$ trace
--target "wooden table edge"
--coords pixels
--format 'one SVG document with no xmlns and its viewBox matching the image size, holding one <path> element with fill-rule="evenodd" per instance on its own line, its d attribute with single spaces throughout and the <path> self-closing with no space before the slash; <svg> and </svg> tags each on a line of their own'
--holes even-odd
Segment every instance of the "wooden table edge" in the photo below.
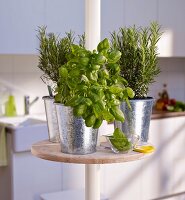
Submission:
<svg viewBox="0 0 185 200">
<path fill-rule="evenodd" d="M 52 143 L 46 140 L 35 143 L 35 144 L 32 145 L 31 149 L 31 153 L 35 156 L 45 160 L 68 163 L 83 164 L 105 164 L 118 163 L 134 161 L 143 159 L 148 157 L 152 155 L 154 153 L 146 154 L 137 152 L 133 152 L 126 154 L 116 154 L 114 153 L 110 150 L 100 149 L 102 148 L 98 147 L 97 152 L 91 154 L 81 155 L 66 154 L 59 151 L 60 149 L 60 143 Z M 57 149 L 57 151 L 54 150 Z"/>
</svg>

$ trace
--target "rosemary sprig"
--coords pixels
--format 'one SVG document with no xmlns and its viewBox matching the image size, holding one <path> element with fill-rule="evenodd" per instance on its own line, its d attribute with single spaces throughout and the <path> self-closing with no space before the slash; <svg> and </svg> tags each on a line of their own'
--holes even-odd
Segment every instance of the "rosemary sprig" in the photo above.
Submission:
<svg viewBox="0 0 185 200">
<path fill-rule="evenodd" d="M 71 31 L 66 33 L 66 36 L 62 38 L 58 37 L 60 36 L 53 33 L 46 34 L 46 27 L 39 27 L 38 33 L 38 37 L 40 42 L 39 50 L 39 62 L 38 66 L 49 79 L 56 83 L 58 81 L 59 77 L 59 68 L 67 62 L 66 56 L 70 53 L 71 49 L 70 47 L 74 42 L 74 33 Z"/>
<path fill-rule="evenodd" d="M 136 28 L 135 26 L 127 28 L 126 27 L 120 28 L 118 33 L 114 32 L 111 33 L 111 45 L 113 49 L 119 50 L 122 54 L 120 61 L 121 69 L 121 75 L 127 80 L 129 85 L 135 92 L 135 98 L 145 98 L 147 95 L 149 89 L 149 85 L 154 82 L 154 79 L 160 72 L 159 66 L 157 64 L 158 59 L 157 58 L 158 53 L 157 50 L 157 44 L 162 34 L 160 31 L 160 26 L 156 22 L 152 22 L 150 27 L 140 28 Z"/>
</svg>

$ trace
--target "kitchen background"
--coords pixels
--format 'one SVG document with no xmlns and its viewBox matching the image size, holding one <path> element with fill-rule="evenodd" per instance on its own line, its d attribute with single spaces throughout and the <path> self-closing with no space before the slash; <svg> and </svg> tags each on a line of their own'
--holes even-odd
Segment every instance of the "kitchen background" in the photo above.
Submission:
<svg viewBox="0 0 185 200">
<path fill-rule="evenodd" d="M 36 38 L 38 26 L 47 25 L 47 31 L 57 33 L 63 36 L 66 31 L 72 30 L 76 32 L 76 35 L 83 33 L 85 21 L 84 16 L 84 0 L 0 0 L 0 104 L 3 104 L 9 94 L 14 94 L 16 101 L 17 113 L 20 115 L 24 114 L 24 96 L 29 95 L 32 101 L 37 95 L 41 98 L 30 108 L 30 114 L 44 113 L 44 105 L 41 97 L 48 94 L 47 89 L 40 77 L 43 73 L 37 68 L 38 62 L 38 52 L 39 40 Z M 114 200 L 130 199 L 146 200 L 161 196 L 184 191 L 185 180 L 184 171 L 185 160 L 184 155 L 185 128 L 184 117 L 174 117 L 164 119 L 152 120 L 150 128 L 150 140 L 157 150 L 155 154 L 152 158 L 135 162 L 130 162 L 122 164 L 106 165 L 102 165 L 102 193 Z M 122 26 L 130 26 L 134 24 L 137 26 L 148 26 L 150 22 L 156 20 L 162 27 L 163 35 L 159 43 L 159 65 L 162 71 L 160 75 L 156 78 L 156 82 L 150 87 L 150 96 L 158 97 L 158 93 L 163 89 L 163 84 L 166 83 L 170 97 L 185 101 L 185 14 L 185 0 L 179 0 L 101 0 L 102 7 L 101 32 L 102 39 L 110 36 L 109 32 L 116 30 Z M 39 159 L 32 156 L 30 151 L 15 152 L 13 149 L 9 149 L 13 160 L 6 168 L 0 167 L 0 187 L 2 194 L 5 190 L 6 195 L 10 195 L 10 185 L 13 198 L 2 198 L 0 193 L 0 200 L 40 200 L 40 194 L 84 187 L 84 166 L 50 162 Z M 13 178 L 13 182 L 8 184 L 10 173 Z M 26 142 L 28 135 L 23 134 Z M 8 134 L 8 141 L 10 140 L 11 134 Z"/>
<path fill-rule="evenodd" d="M 42 74 L 37 67 L 38 63 L 38 48 L 39 42 L 37 38 L 37 32 L 38 26 L 47 25 L 47 32 L 52 32 L 64 35 L 65 31 L 74 30 L 76 35 L 84 33 L 84 0 L 53 1 L 45 0 L 35 1 L 37 0 L 29 1 L 19 0 L 15 2 L 11 0 L 1 0 L 0 13 L 0 25 L 1 29 L 0 46 L 0 82 L 1 104 L 5 101 L 7 96 L 11 93 L 15 96 L 18 115 L 24 113 L 24 105 L 23 101 L 25 95 L 29 95 L 31 98 L 40 97 L 39 101 L 31 108 L 31 113 L 44 113 L 44 106 L 41 97 L 47 94 L 46 87 L 40 78 Z M 162 0 L 147 1 L 143 0 L 138 1 L 132 0 L 102 0 L 102 19 L 101 23 L 102 31 L 102 39 L 106 37 L 110 37 L 110 32 L 122 26 L 129 26 L 134 24 L 137 26 L 147 26 L 152 21 L 157 20 L 162 27 L 163 35 L 159 43 L 159 64 L 162 72 L 150 89 L 150 95 L 157 98 L 159 93 L 163 88 L 163 84 L 166 83 L 170 97 L 185 101 L 185 46 L 183 42 L 185 39 L 185 27 L 182 26 L 182 21 L 185 17 L 184 11 L 185 3 L 183 0 L 174 1 Z M 9 89 L 5 91 L 5 86 L 8 86 Z M 165 8 L 168 3 L 168 9 Z"/>
</svg>

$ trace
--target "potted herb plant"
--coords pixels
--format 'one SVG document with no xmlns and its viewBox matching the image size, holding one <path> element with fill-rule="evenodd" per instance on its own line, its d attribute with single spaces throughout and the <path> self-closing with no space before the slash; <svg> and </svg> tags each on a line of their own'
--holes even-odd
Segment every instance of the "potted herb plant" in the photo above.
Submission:
<svg viewBox="0 0 185 200">
<path fill-rule="evenodd" d="M 61 38 L 53 33 L 47 34 L 46 31 L 46 27 L 40 27 L 38 31 L 38 37 L 40 42 L 39 51 L 39 62 L 38 66 L 41 70 L 43 72 L 43 76 L 41 77 L 44 83 L 46 83 L 48 88 L 49 94 L 49 96 L 44 96 L 43 99 L 44 101 L 47 120 L 48 126 L 49 140 L 52 142 L 60 142 L 58 125 L 57 120 L 56 111 L 54 103 L 53 90 L 53 86 L 55 86 L 59 78 L 59 68 L 64 64 L 67 62 L 66 55 L 70 53 L 71 49 L 70 48 L 71 45 L 74 41 L 74 36 L 72 32 L 66 33 L 65 37 Z"/>
<path fill-rule="evenodd" d="M 71 51 L 70 47 L 74 42 L 74 35 L 72 32 L 66 33 L 66 37 L 61 38 L 53 33 L 46 33 L 46 27 L 40 27 L 38 31 L 39 32 L 38 37 L 40 42 L 39 51 L 39 62 L 38 66 L 43 72 L 47 77 L 55 83 L 57 83 L 57 82 L 59 78 L 59 68 L 64 64 L 67 62 L 66 55 Z"/>
<path fill-rule="evenodd" d="M 102 121 L 105 120 L 112 123 L 115 120 L 123 122 L 125 117 L 119 107 L 121 101 L 128 101 L 128 98 L 132 98 L 134 94 L 133 90 L 129 87 L 127 87 L 127 82 L 124 78 L 120 76 L 120 67 L 118 63 L 121 56 L 121 51 L 110 49 L 110 45 L 108 39 L 105 39 L 99 43 L 96 50 L 90 51 L 79 45 L 72 45 L 70 53 L 67 56 L 67 62 L 59 68 L 59 78 L 57 82 L 56 94 L 55 99 L 57 112 L 61 142 L 61 149 L 63 153 L 82 154 L 93 153 L 96 149 L 98 129 L 101 125 Z M 129 143 L 125 144 L 130 147 Z"/>
<path fill-rule="evenodd" d="M 150 117 L 152 110 L 153 98 L 148 96 L 149 85 L 154 82 L 155 77 L 161 72 L 157 63 L 158 59 L 157 58 L 158 53 L 157 50 L 157 43 L 161 37 L 160 26 L 156 22 L 152 22 L 150 26 L 144 28 L 128 27 L 120 28 L 119 32 L 115 32 L 111 33 L 111 43 L 112 49 L 118 49 L 122 54 L 119 63 L 121 68 L 120 75 L 128 81 L 128 86 L 132 88 L 135 92 L 135 96 L 133 100 L 130 100 L 130 107 L 124 101 L 121 105 L 121 109 L 125 115 L 125 122 L 121 124 L 119 123 L 115 123 L 115 127 L 120 127 L 125 134 L 137 134 L 141 137 L 141 141 L 146 142 L 148 141 L 148 134 L 150 121 Z"/>
</svg>

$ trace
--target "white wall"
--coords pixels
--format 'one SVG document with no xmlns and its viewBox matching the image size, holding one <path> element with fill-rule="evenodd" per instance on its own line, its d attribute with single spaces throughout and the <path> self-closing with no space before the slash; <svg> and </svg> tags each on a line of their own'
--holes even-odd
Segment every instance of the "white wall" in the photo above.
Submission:
<svg viewBox="0 0 185 200">
<path fill-rule="evenodd" d="M 161 72 L 159 76 L 155 79 L 157 81 L 151 85 L 150 88 L 150 95 L 153 96 L 157 99 L 158 97 L 158 93 L 162 91 L 163 87 L 163 84 L 166 83 L 167 85 L 167 87 L 170 98 L 174 98 L 178 100 L 185 101 L 185 58 L 177 58 L 171 57 L 173 58 L 160 58 L 159 61 L 159 65 L 161 69 Z"/>
</svg>

